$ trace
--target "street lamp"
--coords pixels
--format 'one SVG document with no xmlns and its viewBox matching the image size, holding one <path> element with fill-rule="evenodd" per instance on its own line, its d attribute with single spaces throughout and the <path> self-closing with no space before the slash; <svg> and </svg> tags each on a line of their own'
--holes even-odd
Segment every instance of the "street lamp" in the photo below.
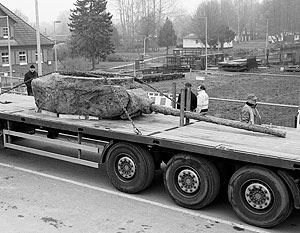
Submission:
<svg viewBox="0 0 300 233">
<path fill-rule="evenodd" d="M 145 60 L 146 50 L 146 39 L 150 37 L 146 36 L 144 38 L 144 58 Z"/>
<path fill-rule="evenodd" d="M 55 71 L 57 71 L 58 70 L 57 65 L 57 56 L 56 41 L 56 37 L 55 24 L 57 23 L 61 23 L 61 21 L 54 21 L 54 41 L 55 45 L 54 46 L 55 60 Z"/>
<path fill-rule="evenodd" d="M 8 16 L 0 16 L 0 18 L 6 18 L 7 30 L 8 47 L 8 54 L 9 70 L 9 76 L 12 77 L 12 73 L 11 58 L 11 51 L 10 36 L 9 20 Z"/>
<path fill-rule="evenodd" d="M 206 57 L 205 62 L 206 60 L 205 65 L 205 72 L 207 75 L 207 68 L 208 64 L 207 59 L 207 50 L 208 34 L 208 30 L 207 21 L 207 17 L 201 17 L 199 17 L 203 19 L 204 18 L 205 20 L 205 39 L 206 37 L 205 42 L 205 59 Z"/>
</svg>

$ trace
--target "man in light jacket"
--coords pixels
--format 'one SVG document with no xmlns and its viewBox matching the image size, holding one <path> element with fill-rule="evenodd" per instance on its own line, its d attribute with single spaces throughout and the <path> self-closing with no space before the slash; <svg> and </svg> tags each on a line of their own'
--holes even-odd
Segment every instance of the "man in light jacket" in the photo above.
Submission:
<svg viewBox="0 0 300 233">
<path fill-rule="evenodd" d="M 246 103 L 245 104 L 241 110 L 240 115 L 240 121 L 243 122 L 251 124 L 256 124 L 261 125 L 261 117 L 256 107 L 257 105 L 257 100 L 258 98 L 253 94 L 249 94 L 247 97 Z"/>
<path fill-rule="evenodd" d="M 199 85 L 197 88 L 197 107 L 196 112 L 201 113 L 207 114 L 206 113 L 208 112 L 209 98 L 207 92 L 206 94 L 206 89 L 204 85 Z"/>
</svg>

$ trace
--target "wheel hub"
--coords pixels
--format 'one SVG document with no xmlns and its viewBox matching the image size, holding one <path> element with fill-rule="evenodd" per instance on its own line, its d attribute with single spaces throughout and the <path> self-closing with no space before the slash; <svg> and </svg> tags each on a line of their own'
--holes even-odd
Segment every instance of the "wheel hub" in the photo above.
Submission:
<svg viewBox="0 0 300 233">
<path fill-rule="evenodd" d="M 254 207 L 253 208 L 261 210 L 266 208 L 271 205 L 270 204 L 272 200 L 271 194 L 268 188 L 262 184 L 258 183 L 253 183 L 248 186 L 245 191 L 245 196 L 246 200 L 250 206 Z"/>
<path fill-rule="evenodd" d="M 190 194 L 195 192 L 196 191 L 197 191 L 200 186 L 200 182 L 198 177 L 196 173 L 192 170 L 188 169 L 183 169 L 178 175 L 178 183 L 180 188 L 185 192 Z"/>
<path fill-rule="evenodd" d="M 122 157 L 118 162 L 117 167 L 119 174 L 123 177 L 127 179 L 129 179 L 133 177 L 136 171 L 136 168 L 134 162 L 131 158 L 127 157 Z"/>
</svg>

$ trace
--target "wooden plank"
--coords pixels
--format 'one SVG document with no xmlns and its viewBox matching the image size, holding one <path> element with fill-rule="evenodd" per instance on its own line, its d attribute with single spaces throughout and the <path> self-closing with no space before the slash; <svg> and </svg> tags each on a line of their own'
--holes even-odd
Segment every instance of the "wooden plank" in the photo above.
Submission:
<svg viewBox="0 0 300 233">
<path fill-rule="evenodd" d="M 10 112 L 12 113 L 17 111 L 19 112 L 23 111 L 34 110 L 36 107 L 33 96 L 20 95 L 16 94 L 10 94 L 7 93 L 0 95 L 0 112 L 4 112 L 8 113 Z"/>
<path fill-rule="evenodd" d="M 214 149 L 229 151 L 252 155 L 259 156 L 267 158 L 273 158 L 281 160 L 291 161 L 295 162 L 300 163 L 300 158 L 299 154 L 293 154 L 282 152 L 274 151 L 270 151 L 267 147 L 263 148 L 259 148 L 254 146 L 248 145 L 250 146 L 240 145 L 235 145 L 231 143 L 227 143 L 215 140 L 216 141 L 208 140 L 207 140 L 203 138 L 201 139 L 189 138 L 189 140 L 188 144 L 191 145 L 197 145 L 201 147 L 203 147 L 216 148 Z M 167 134 L 163 134 L 161 135 L 156 135 L 154 136 L 158 139 L 164 138 L 168 138 L 168 140 L 173 140 L 175 144 L 177 142 L 182 142 L 186 143 L 185 139 L 181 140 L 179 139 L 182 139 L 178 137 L 171 134 L 165 135 Z"/>
<path fill-rule="evenodd" d="M 75 125 L 79 127 L 85 128 L 91 128 L 108 131 L 115 131 L 125 133 L 134 133 L 132 125 L 130 121 L 126 120 L 97 120 L 93 119 L 89 120 L 77 119 L 76 118 L 72 119 L 59 118 L 45 114 L 34 112 L 36 111 L 18 111 L 14 112 L 10 112 L 11 115 L 16 116 L 38 120 L 46 121 L 54 123 L 62 123 L 65 125 Z M 155 132 L 167 130 L 171 128 L 177 127 L 179 119 L 177 117 L 173 117 L 163 116 L 159 114 L 150 114 L 148 115 L 144 115 L 134 120 L 136 127 L 141 131 L 143 135 L 147 135 L 151 134 Z"/>
<path fill-rule="evenodd" d="M 236 133 L 231 133 L 218 131 L 214 131 L 205 129 L 204 123 L 200 129 L 195 123 L 193 126 L 187 126 L 179 129 L 175 129 L 170 132 L 168 131 L 153 136 L 157 138 L 162 138 L 196 145 L 198 144 L 216 147 L 216 148 L 221 145 L 228 148 L 249 153 L 263 153 L 267 156 L 288 159 L 292 159 L 300 161 L 300 144 L 293 141 L 288 140 L 281 138 L 255 133 L 248 132 L 246 133 L 237 132 L 241 130 L 236 129 Z"/>
</svg>

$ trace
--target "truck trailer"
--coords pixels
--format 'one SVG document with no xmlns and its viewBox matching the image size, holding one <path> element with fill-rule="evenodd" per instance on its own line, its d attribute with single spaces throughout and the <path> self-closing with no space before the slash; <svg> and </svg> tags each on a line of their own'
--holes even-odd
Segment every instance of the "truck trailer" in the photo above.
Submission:
<svg viewBox="0 0 300 233">
<path fill-rule="evenodd" d="M 191 209 L 201 209 L 212 203 L 218 195 L 227 195 L 230 203 L 237 216 L 247 223 L 255 226 L 267 228 L 276 226 L 285 220 L 295 208 L 300 209 L 300 131 L 294 128 L 276 127 L 287 133 L 285 138 L 211 123 L 197 120 L 190 120 L 188 124 L 180 126 L 178 117 L 155 113 L 143 115 L 132 120 L 121 120 L 99 119 L 94 117 L 72 116 L 39 111 L 36 107 L 34 97 L 7 93 L 0 96 L 0 121 L 3 134 L 3 148 L 18 150 L 97 168 L 101 164 L 105 163 L 107 174 L 113 186 L 120 191 L 128 193 L 139 193 L 150 186 L 156 170 L 163 169 L 163 179 L 165 188 L 170 197 L 179 205 Z M 59 132 L 57 137 L 52 138 L 46 137 L 49 131 Z M 227 192 L 223 193 L 224 187 Z"/>
</svg>

